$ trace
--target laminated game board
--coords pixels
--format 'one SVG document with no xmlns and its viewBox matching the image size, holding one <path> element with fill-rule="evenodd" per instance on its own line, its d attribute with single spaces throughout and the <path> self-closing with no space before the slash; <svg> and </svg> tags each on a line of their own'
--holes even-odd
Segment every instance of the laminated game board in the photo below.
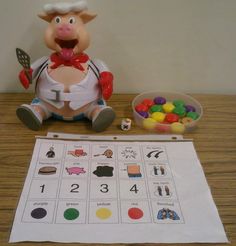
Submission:
<svg viewBox="0 0 236 246">
<path fill-rule="evenodd" d="M 37 138 L 25 183 L 19 202 L 16 213 L 10 238 L 10 242 L 30 241 L 44 241 L 94 243 L 171 243 L 198 242 L 227 242 L 227 238 L 212 197 L 192 141 L 165 141 L 147 140 L 143 137 L 133 139 L 130 135 L 127 141 L 114 138 L 104 140 L 86 137 L 78 139 L 67 138 L 61 139 L 56 139 L 52 137 L 44 138 Z"/>
</svg>

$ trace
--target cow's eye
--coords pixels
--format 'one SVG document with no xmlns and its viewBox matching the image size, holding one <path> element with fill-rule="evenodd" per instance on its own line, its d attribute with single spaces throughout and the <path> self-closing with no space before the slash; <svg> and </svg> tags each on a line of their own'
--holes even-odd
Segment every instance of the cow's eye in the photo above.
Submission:
<svg viewBox="0 0 236 246">
<path fill-rule="evenodd" d="M 58 15 L 56 18 L 55 16 L 55 21 L 57 24 L 61 23 L 61 19 Z"/>
<path fill-rule="evenodd" d="M 69 20 L 70 25 L 71 24 L 74 24 L 76 21 L 75 17 L 71 17 Z"/>
</svg>

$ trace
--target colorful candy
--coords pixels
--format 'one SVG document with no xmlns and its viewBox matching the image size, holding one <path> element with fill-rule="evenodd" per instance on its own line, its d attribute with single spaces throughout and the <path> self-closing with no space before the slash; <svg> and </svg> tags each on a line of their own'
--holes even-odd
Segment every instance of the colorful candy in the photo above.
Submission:
<svg viewBox="0 0 236 246">
<path fill-rule="evenodd" d="M 194 106 L 190 105 L 185 105 L 186 111 L 187 112 L 196 112 L 196 110 Z"/>
<path fill-rule="evenodd" d="M 168 124 L 164 122 L 161 124 L 157 124 L 157 125 L 155 129 L 157 132 L 166 133 L 166 132 L 170 132 L 171 129 L 170 126 L 169 122 Z"/>
<path fill-rule="evenodd" d="M 184 125 L 192 123 L 194 120 L 192 118 L 188 117 L 185 117 L 181 119 L 181 121 Z"/>
<path fill-rule="evenodd" d="M 170 132 L 178 134 L 181 134 L 185 132 L 187 125 L 198 119 L 200 115 L 196 112 L 196 108 L 190 104 L 186 105 L 184 101 L 180 99 L 178 99 L 171 101 L 167 101 L 167 99 L 163 97 L 158 96 L 153 99 L 145 98 L 140 104 L 136 105 L 135 109 L 138 114 L 143 118 L 142 124 L 145 129 L 154 131 L 159 132 Z"/>
<path fill-rule="evenodd" d="M 154 101 L 150 99 L 147 98 L 143 100 L 142 103 L 143 104 L 147 106 L 149 108 L 154 105 Z"/>
<path fill-rule="evenodd" d="M 169 113 L 170 113 L 174 110 L 175 106 L 172 104 L 174 103 L 168 102 L 164 104 L 163 107 L 164 112 Z"/>
<path fill-rule="evenodd" d="M 149 117 L 149 113 L 145 111 L 141 111 L 137 113 L 142 116 L 144 118 L 148 118 Z"/>
<path fill-rule="evenodd" d="M 154 103 L 157 104 L 162 105 L 166 103 L 166 99 L 163 97 L 157 97 L 154 99 Z"/>
<path fill-rule="evenodd" d="M 147 118 L 143 120 L 143 125 L 144 129 L 151 130 L 153 130 L 156 126 L 156 122 L 157 124 L 156 120 L 155 120 L 151 118 Z"/>
<path fill-rule="evenodd" d="M 172 123 L 180 121 L 179 120 L 179 116 L 176 114 L 172 113 L 168 113 L 165 118 L 165 119 L 168 123 Z"/>
<path fill-rule="evenodd" d="M 151 118 L 160 123 L 164 121 L 166 116 L 164 113 L 160 112 L 154 112 L 153 114 L 152 112 Z"/>
<path fill-rule="evenodd" d="M 147 112 L 148 111 L 148 107 L 146 105 L 142 104 L 138 104 L 135 108 L 136 111 L 139 112 Z"/>
<path fill-rule="evenodd" d="M 174 113 L 180 116 L 180 117 L 184 117 L 186 113 L 186 111 L 185 107 L 181 106 L 176 106 L 173 111 L 173 113 Z"/>
<path fill-rule="evenodd" d="M 173 105 L 177 107 L 181 106 L 184 107 L 185 103 L 183 100 L 174 100 L 173 103 Z"/>
<path fill-rule="evenodd" d="M 187 115 L 187 117 L 189 117 L 193 119 L 193 120 L 197 120 L 199 117 L 198 113 L 194 112 L 188 112 Z"/>
<path fill-rule="evenodd" d="M 171 126 L 171 130 L 173 133 L 180 134 L 184 133 L 185 129 L 185 128 L 184 124 L 183 124 L 179 122 L 174 122 L 176 123 L 172 123 Z"/>
<path fill-rule="evenodd" d="M 150 112 L 154 113 L 155 112 L 163 112 L 163 110 L 162 105 L 154 105 L 150 108 Z"/>
</svg>

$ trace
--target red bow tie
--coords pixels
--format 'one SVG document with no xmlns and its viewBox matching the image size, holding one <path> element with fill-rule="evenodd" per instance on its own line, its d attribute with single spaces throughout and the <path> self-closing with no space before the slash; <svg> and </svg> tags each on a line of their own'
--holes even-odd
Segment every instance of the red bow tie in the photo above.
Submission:
<svg viewBox="0 0 236 246">
<path fill-rule="evenodd" d="M 53 69 L 55 69 L 62 65 L 67 66 L 72 66 L 82 71 L 84 71 L 85 70 L 81 64 L 82 63 L 86 63 L 89 59 L 88 55 L 81 53 L 82 54 L 72 56 L 70 60 L 66 60 L 61 57 L 61 56 L 56 53 L 53 53 L 50 58 L 53 63 L 53 65 L 49 66 Z"/>
</svg>

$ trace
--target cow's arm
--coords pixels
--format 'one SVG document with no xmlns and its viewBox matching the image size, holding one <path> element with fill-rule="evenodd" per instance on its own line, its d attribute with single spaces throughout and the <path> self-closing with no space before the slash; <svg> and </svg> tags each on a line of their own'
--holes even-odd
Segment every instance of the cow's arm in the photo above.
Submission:
<svg viewBox="0 0 236 246">
<path fill-rule="evenodd" d="M 42 68 L 48 60 L 48 57 L 46 56 L 43 57 L 37 60 L 33 63 L 32 62 L 31 69 L 33 70 L 32 75 L 32 79 L 34 79 L 38 76 L 41 71 Z"/>
<path fill-rule="evenodd" d="M 19 79 L 21 82 L 21 83 L 25 89 L 28 89 L 31 82 L 33 80 L 38 76 L 44 65 L 48 60 L 48 57 L 43 57 L 37 60 L 32 64 L 30 69 L 26 72 L 25 69 L 21 70 L 21 72 L 19 74 Z"/>
<path fill-rule="evenodd" d="M 107 66 L 103 61 L 96 59 L 92 61 L 98 69 L 99 73 L 99 81 L 98 81 L 102 91 L 103 98 L 106 100 L 108 100 L 111 96 L 113 92 L 113 82 L 114 78 L 113 74 L 112 74 Z"/>
</svg>

